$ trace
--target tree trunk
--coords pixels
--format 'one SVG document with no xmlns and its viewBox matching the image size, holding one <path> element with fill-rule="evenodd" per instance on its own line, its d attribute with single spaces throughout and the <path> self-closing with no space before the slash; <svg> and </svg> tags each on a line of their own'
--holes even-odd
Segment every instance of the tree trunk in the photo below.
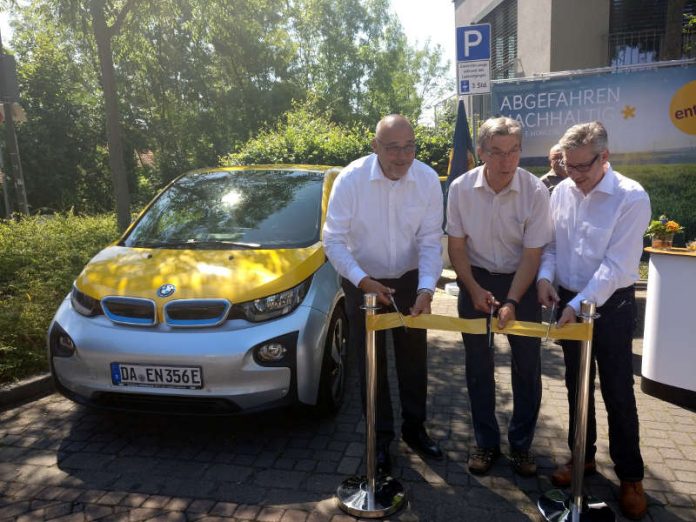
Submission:
<svg viewBox="0 0 696 522">
<path fill-rule="evenodd" d="M 120 231 L 124 231 L 130 223 L 130 199 L 127 176 L 124 162 L 122 133 L 116 88 L 112 49 L 112 37 L 106 23 L 104 11 L 104 0 L 91 0 L 90 5 L 94 33 L 97 47 L 102 78 L 102 85 L 104 97 L 107 139 L 109 154 L 109 162 L 115 199 L 118 227 Z"/>
<path fill-rule="evenodd" d="M 683 12 L 686 0 L 669 0 L 668 2 L 665 29 L 665 37 L 664 44 L 661 50 L 660 60 L 676 60 L 682 57 Z"/>
</svg>

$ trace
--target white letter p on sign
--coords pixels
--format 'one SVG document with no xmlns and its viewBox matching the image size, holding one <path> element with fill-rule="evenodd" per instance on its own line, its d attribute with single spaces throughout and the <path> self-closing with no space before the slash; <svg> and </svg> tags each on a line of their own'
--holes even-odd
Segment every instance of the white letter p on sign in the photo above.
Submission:
<svg viewBox="0 0 696 522">
<path fill-rule="evenodd" d="M 473 30 L 471 31 L 466 31 L 464 34 L 464 53 L 466 57 L 468 57 L 470 48 L 478 46 L 482 41 L 483 37 L 480 31 Z"/>
</svg>

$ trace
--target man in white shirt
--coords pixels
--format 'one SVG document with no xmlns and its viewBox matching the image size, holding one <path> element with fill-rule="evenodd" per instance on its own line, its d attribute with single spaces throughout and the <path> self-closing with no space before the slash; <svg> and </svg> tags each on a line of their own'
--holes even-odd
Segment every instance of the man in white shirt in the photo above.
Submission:
<svg viewBox="0 0 696 522">
<path fill-rule="evenodd" d="M 342 277 L 349 323 L 351 346 L 356 350 L 364 405 L 365 392 L 365 315 L 362 309 L 365 293 L 376 293 L 384 311 L 392 311 L 392 296 L 400 312 L 416 315 L 430 313 L 432 297 L 442 269 L 441 245 L 443 208 L 443 197 L 438 177 L 434 170 L 415 159 L 416 145 L 413 129 L 407 119 L 399 115 L 389 115 L 378 123 L 372 145 L 374 153 L 353 162 L 344 169 L 334 183 L 323 230 L 323 242 L 327 257 Z M 427 387 L 427 342 L 425 329 L 392 328 L 402 414 L 402 438 L 412 449 L 427 457 L 442 458 L 442 451 L 425 431 Z M 394 423 L 388 382 L 384 330 L 377 333 L 377 399 L 376 410 L 377 462 L 378 472 L 389 473 L 391 466 L 388 446 L 394 437 Z"/>
<path fill-rule="evenodd" d="M 575 322 L 583 299 L 596 303 L 599 315 L 594 324 L 589 400 L 586 459 L 584 466 L 586 474 L 595 473 L 596 431 L 594 396 L 595 362 L 599 371 L 601 391 L 608 413 L 610 455 L 621 483 L 619 503 L 624 516 L 637 520 L 646 514 L 647 505 L 642 486 L 643 462 L 639 446 L 639 425 L 633 386 L 632 338 L 636 317 L 634 282 L 638 279 L 638 267 L 643 245 L 643 236 L 651 216 L 650 202 L 647 194 L 638 183 L 614 171 L 608 161 L 609 154 L 607 132 L 600 122 L 578 124 L 568 129 L 560 141 L 566 170 L 569 178 L 557 186 L 551 197 L 551 212 L 554 224 L 554 239 L 544 251 L 537 285 L 541 304 L 560 303 L 558 325 Z M 579 343 L 562 340 L 566 372 L 570 418 L 568 445 L 573 448 L 576 392 L 579 362 Z M 556 486 L 570 486 L 573 464 L 572 459 L 552 473 L 552 480 Z M 559 284 L 558 294 L 552 283 Z"/>
<path fill-rule="evenodd" d="M 477 151 L 484 164 L 462 175 L 451 184 L 448 195 L 447 224 L 449 257 L 456 272 L 459 288 L 458 312 L 461 318 L 487 318 L 496 310 L 501 328 L 513 320 L 540 321 L 541 311 L 534 283 L 540 260 L 542 249 L 551 239 L 548 190 L 536 176 L 518 167 L 521 149 L 522 128 L 518 122 L 509 118 L 491 118 L 479 128 Z M 500 454 L 500 432 L 495 413 L 494 353 L 491 336 L 463 334 L 467 384 L 471 407 L 476 446 L 469 451 L 468 466 L 471 473 L 485 474 Z M 508 431 L 512 467 L 517 473 L 527 476 L 536 474 L 536 462 L 530 451 L 541 402 L 540 339 L 508 335 L 512 353 L 513 412 Z"/>
</svg>

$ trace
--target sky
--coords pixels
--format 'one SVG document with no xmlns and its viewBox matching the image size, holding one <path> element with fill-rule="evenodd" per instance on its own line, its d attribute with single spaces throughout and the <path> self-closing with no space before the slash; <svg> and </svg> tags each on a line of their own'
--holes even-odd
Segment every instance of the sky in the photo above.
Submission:
<svg viewBox="0 0 696 522">
<path fill-rule="evenodd" d="M 397 14 L 411 45 L 416 43 L 423 45 L 428 38 L 435 44 L 440 44 L 443 52 L 443 59 L 450 62 L 450 74 L 455 78 L 455 36 L 454 5 L 452 0 L 391 0 L 392 9 Z"/>
</svg>

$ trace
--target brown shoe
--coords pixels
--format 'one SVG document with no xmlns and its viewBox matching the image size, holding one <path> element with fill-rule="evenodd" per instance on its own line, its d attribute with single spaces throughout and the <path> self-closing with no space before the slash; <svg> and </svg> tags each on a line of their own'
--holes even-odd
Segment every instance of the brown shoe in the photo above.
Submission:
<svg viewBox="0 0 696 522">
<path fill-rule="evenodd" d="M 513 450 L 510 455 L 510 459 L 513 470 L 520 475 L 527 477 L 536 475 L 537 471 L 537 467 L 535 459 L 531 452 L 527 450 Z"/>
<path fill-rule="evenodd" d="M 641 481 L 635 482 L 628 482 L 622 481 L 620 486 L 619 503 L 623 515 L 632 520 L 638 520 L 644 517 L 647 511 L 647 501 Z"/>
<path fill-rule="evenodd" d="M 570 487 L 572 479 L 573 462 L 571 458 L 569 461 L 557 468 L 551 476 L 552 483 L 557 487 Z M 587 476 L 596 473 L 596 464 L 594 460 L 586 462 L 584 468 L 584 475 Z"/>
<path fill-rule="evenodd" d="M 469 457 L 467 462 L 470 473 L 478 475 L 482 475 L 488 472 L 497 458 L 500 456 L 500 452 L 499 448 L 488 448 L 472 447 L 470 451 Z"/>
</svg>

